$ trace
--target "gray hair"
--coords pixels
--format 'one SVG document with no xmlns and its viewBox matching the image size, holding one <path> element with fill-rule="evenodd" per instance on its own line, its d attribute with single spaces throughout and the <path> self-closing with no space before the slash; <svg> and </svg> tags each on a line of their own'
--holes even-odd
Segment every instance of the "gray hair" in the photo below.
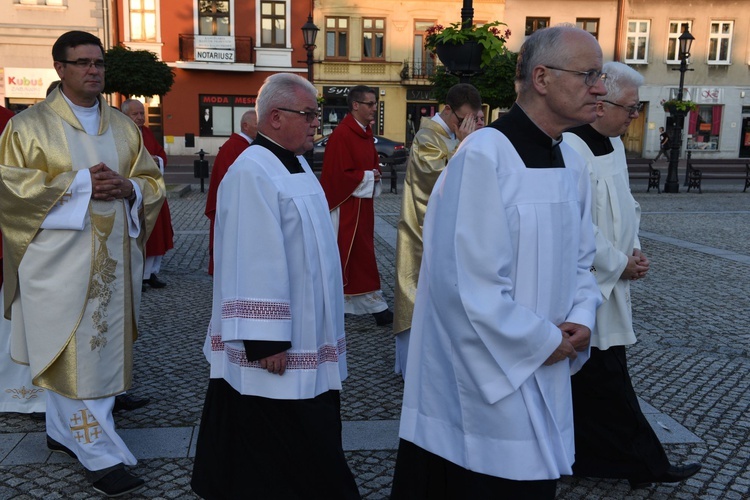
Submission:
<svg viewBox="0 0 750 500">
<path fill-rule="evenodd" d="M 255 108 L 251 108 L 242 114 L 240 122 L 243 123 L 249 123 L 250 121 L 250 117 L 253 116 L 257 117 L 257 113 Z"/>
<path fill-rule="evenodd" d="M 568 33 L 584 31 L 571 24 L 564 23 L 551 27 L 538 30 L 528 37 L 523 44 L 518 55 L 515 79 L 516 92 L 520 94 L 531 86 L 532 80 L 532 71 L 536 66 L 550 64 L 558 67 L 567 63 L 571 55 L 567 46 L 561 42 L 561 38 Z"/>
<path fill-rule="evenodd" d="M 633 87 L 637 88 L 644 84 L 644 77 L 634 69 L 623 63 L 613 61 L 604 64 L 602 71 L 606 73 L 607 77 L 604 83 L 607 90 L 606 96 L 599 96 L 599 99 L 605 99 L 615 102 L 619 100 L 624 89 L 628 87 Z"/>
<path fill-rule="evenodd" d="M 121 108 L 120 108 L 123 113 L 128 114 L 130 110 L 132 105 L 137 102 L 137 103 L 142 104 L 141 102 L 135 99 L 127 99 L 121 104 Z"/>
<path fill-rule="evenodd" d="M 313 98 L 317 99 L 317 89 L 307 80 L 297 75 L 290 73 L 278 73 L 268 77 L 265 81 L 260 89 L 256 104 L 256 109 L 258 116 L 258 121 L 261 122 L 265 120 L 273 109 L 278 107 L 289 106 L 290 99 L 297 91 L 308 92 Z"/>
</svg>

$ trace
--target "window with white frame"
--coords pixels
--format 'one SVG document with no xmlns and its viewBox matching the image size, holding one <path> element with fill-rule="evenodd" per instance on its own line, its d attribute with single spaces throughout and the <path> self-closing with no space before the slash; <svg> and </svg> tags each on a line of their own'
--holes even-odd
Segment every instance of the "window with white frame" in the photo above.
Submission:
<svg viewBox="0 0 750 500">
<path fill-rule="evenodd" d="M 156 0 L 130 0 L 129 4 L 130 18 L 130 41 L 157 41 Z"/>
<path fill-rule="evenodd" d="M 731 42 L 733 30 L 733 21 L 715 21 L 710 24 L 708 61 L 709 64 L 730 64 L 731 56 Z"/>
<path fill-rule="evenodd" d="M 628 20 L 626 38 L 626 47 L 625 62 L 632 64 L 647 63 L 647 59 L 650 29 L 650 20 Z"/>
<path fill-rule="evenodd" d="M 287 12 L 285 1 L 261 1 L 261 47 L 268 47 L 281 48 L 286 47 L 286 34 Z"/>
<path fill-rule="evenodd" d="M 667 55 L 667 64 L 680 64 L 679 49 L 679 38 L 685 30 L 692 30 L 691 21 L 683 20 L 674 20 L 669 22 Z"/>
</svg>

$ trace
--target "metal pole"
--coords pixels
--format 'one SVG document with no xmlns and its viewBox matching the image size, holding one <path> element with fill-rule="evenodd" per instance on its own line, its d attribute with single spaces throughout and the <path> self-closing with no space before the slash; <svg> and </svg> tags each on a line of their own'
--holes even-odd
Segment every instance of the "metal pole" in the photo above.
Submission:
<svg viewBox="0 0 750 500">
<path fill-rule="evenodd" d="M 473 0 L 463 0 L 463 6 L 461 12 L 462 25 L 464 28 L 468 28 L 472 26 L 473 22 L 474 11 L 473 6 Z"/>
<path fill-rule="evenodd" d="M 671 142 L 671 151 L 667 177 L 664 188 L 664 192 L 669 193 L 679 193 L 679 184 L 678 171 L 679 157 L 682 145 L 682 132 L 684 125 L 685 112 L 681 110 L 675 110 L 674 112 L 672 133 L 670 138 Z M 677 101 L 683 101 L 684 77 L 686 70 L 687 72 L 686 54 L 681 53 L 681 58 L 679 71 L 680 73 L 680 78 L 678 90 Z"/>
</svg>

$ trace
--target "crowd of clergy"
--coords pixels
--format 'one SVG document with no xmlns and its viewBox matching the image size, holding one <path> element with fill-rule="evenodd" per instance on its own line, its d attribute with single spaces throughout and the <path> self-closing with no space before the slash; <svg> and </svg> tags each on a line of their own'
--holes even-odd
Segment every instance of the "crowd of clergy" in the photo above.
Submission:
<svg viewBox="0 0 750 500">
<path fill-rule="evenodd" d="M 641 411 L 627 369 L 626 347 L 636 342 L 630 302 L 630 284 L 647 276 L 651 264 L 638 239 L 640 208 L 630 193 L 622 136 L 641 109 L 638 92 L 644 78 L 623 63 L 603 63 L 600 46 L 591 34 L 569 25 L 537 30 L 521 46 L 516 73 L 517 100 L 508 113 L 485 127 L 481 96 L 471 84 L 459 83 L 448 91 L 442 111 L 421 121 L 410 149 L 398 228 L 394 312 L 384 300 L 375 256 L 374 200 L 383 189 L 371 124 L 378 108 L 377 93 L 366 85 L 350 88 L 347 114 L 328 141 L 320 183 L 305 160 L 319 125 L 316 87 L 296 74 L 279 73 L 268 77 L 259 92 L 256 108 L 241 117 L 241 130 L 226 141 L 214 164 L 205 211 L 210 223 L 209 271 L 213 276 L 212 314 L 204 345 L 210 376 L 197 441 L 191 487 L 205 499 L 273 498 L 361 498 L 341 443 L 340 391 L 347 374 L 344 314 L 372 315 L 378 327 L 394 326 L 397 372 L 405 383 L 392 495 L 393 499 L 554 498 L 560 476 L 620 478 L 635 488 L 686 479 L 700 470 L 700 464 L 673 465 Z M 101 41 L 89 33 L 71 31 L 58 38 L 52 53 L 61 84 L 41 103 L 13 117 L 0 110 L 4 131 L 0 139 L 0 213 L 4 271 L 1 375 L 13 360 L 21 364 L 36 402 L 21 412 L 46 411 L 47 447 L 79 460 L 96 492 L 115 497 L 143 488 L 146 482 L 126 469 L 137 461 L 114 429 L 115 397 L 130 388 L 141 292 L 167 285 L 157 277 L 161 256 L 174 245 L 162 174 L 168 157 L 145 123 L 141 102 L 127 99 L 120 114 L 102 99 L 105 70 Z M 0 411 L 18 411 L 0 401 Z"/>
</svg>

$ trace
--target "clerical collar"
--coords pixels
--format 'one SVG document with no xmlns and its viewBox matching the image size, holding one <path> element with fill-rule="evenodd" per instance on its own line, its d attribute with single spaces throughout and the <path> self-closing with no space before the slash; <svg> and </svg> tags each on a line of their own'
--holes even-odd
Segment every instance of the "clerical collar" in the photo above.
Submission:
<svg viewBox="0 0 750 500">
<path fill-rule="evenodd" d="M 589 124 L 587 124 L 571 129 L 568 132 L 575 134 L 583 140 L 595 156 L 604 156 L 612 153 L 614 149 L 609 137 L 602 135 Z"/>
<path fill-rule="evenodd" d="M 361 127 L 364 132 L 367 132 L 367 125 L 364 125 L 360 122 L 352 115 L 352 117 L 357 124 Z"/>
<path fill-rule="evenodd" d="M 451 139 L 455 139 L 455 135 L 453 131 L 451 131 L 447 124 L 438 113 L 438 114 L 433 115 L 432 120 L 439 124 L 451 138 Z"/>
<path fill-rule="evenodd" d="M 295 154 L 259 132 L 258 132 L 254 141 L 252 141 L 251 146 L 260 146 L 264 147 L 273 153 L 278 158 L 291 174 L 303 173 L 305 172 Z"/>
<path fill-rule="evenodd" d="M 92 107 L 84 107 L 73 103 L 65 94 L 61 88 L 61 94 L 70 107 L 74 114 L 81 124 L 88 135 L 98 135 L 100 123 L 99 104 L 98 98 Z"/>
<path fill-rule="evenodd" d="M 249 144 L 252 144 L 254 140 L 249 136 L 241 131 L 240 131 L 236 133 L 244 138 Z"/>
<path fill-rule="evenodd" d="M 503 133 L 509 140 L 521 158 L 527 168 L 565 168 L 565 163 L 559 145 L 562 140 L 551 138 L 535 124 L 518 104 L 514 104 L 508 113 L 489 125 Z"/>
</svg>

